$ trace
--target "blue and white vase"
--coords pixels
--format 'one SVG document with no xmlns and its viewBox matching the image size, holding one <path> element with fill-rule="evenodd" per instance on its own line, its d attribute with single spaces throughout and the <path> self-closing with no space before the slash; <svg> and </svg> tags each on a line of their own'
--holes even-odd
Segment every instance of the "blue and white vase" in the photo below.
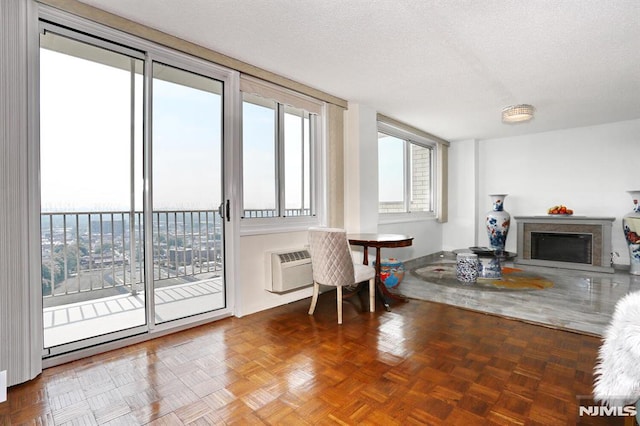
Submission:
<svg viewBox="0 0 640 426">
<path fill-rule="evenodd" d="M 490 194 L 494 208 L 486 214 L 486 228 L 489 239 L 490 247 L 498 254 L 502 254 L 505 250 L 505 246 L 510 224 L 510 214 L 503 209 L 504 200 L 507 194 Z"/>
<path fill-rule="evenodd" d="M 633 191 L 627 191 L 631 196 L 633 200 L 633 211 L 623 217 L 622 221 L 624 234 L 629 248 L 630 264 L 630 274 L 636 275 L 640 275 L 640 190 Z"/>
</svg>

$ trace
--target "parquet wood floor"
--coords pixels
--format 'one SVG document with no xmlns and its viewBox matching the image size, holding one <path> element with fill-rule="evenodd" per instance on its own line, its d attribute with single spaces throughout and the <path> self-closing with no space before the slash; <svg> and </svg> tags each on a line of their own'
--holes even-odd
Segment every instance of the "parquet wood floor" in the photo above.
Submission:
<svg viewBox="0 0 640 426">
<path fill-rule="evenodd" d="M 351 425 L 556 425 L 579 424 L 623 424 L 620 418 L 578 417 L 578 396 L 591 394 L 593 366 L 600 343 L 599 339 L 418 300 L 393 305 L 393 312 L 361 313 L 355 302 L 344 304 L 344 325 L 336 324 L 335 292 L 321 294 L 315 316 L 307 316 L 309 299 L 241 318 L 230 318 L 190 330 L 45 370 L 36 380 L 10 388 L 7 402 L 0 404 L 0 424 L 208 425 L 212 424 Z"/>
</svg>

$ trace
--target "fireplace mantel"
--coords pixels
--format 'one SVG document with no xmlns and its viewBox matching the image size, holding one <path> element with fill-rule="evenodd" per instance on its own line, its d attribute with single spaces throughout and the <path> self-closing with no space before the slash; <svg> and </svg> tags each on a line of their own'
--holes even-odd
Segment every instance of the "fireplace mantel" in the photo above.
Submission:
<svg viewBox="0 0 640 426">
<path fill-rule="evenodd" d="M 611 217 L 597 217 L 549 215 L 545 216 L 514 216 L 517 226 L 517 238 L 518 256 L 515 263 L 563 268 L 613 273 L 614 269 L 611 265 L 611 254 L 612 250 L 611 235 L 612 224 L 615 218 Z M 576 263 L 570 262 L 538 259 L 532 256 L 532 233 L 586 235 L 591 235 L 591 263 Z"/>
</svg>

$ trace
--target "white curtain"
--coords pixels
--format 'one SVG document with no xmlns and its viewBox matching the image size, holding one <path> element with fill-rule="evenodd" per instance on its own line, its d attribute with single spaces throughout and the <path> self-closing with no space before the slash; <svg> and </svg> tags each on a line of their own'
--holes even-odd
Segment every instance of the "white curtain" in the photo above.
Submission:
<svg viewBox="0 0 640 426">
<path fill-rule="evenodd" d="M 42 371 L 42 322 L 39 241 L 39 212 L 37 146 L 37 122 L 33 117 L 36 110 L 32 83 L 37 55 L 37 12 L 35 4 L 30 1 L 0 0 L 0 198 L 0 371 L 6 370 L 9 386 L 32 379 Z"/>
<path fill-rule="evenodd" d="M 344 195 L 345 190 L 344 175 L 344 108 L 331 104 L 327 104 L 326 115 L 326 141 L 327 145 L 326 150 L 326 174 L 327 180 L 326 185 L 327 201 L 327 225 L 331 227 L 344 228 L 344 210 L 345 206 Z"/>
</svg>

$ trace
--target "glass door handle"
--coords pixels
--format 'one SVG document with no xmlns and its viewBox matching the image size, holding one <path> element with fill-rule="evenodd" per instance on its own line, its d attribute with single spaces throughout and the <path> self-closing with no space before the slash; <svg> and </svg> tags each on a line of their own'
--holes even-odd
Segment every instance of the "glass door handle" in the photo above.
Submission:
<svg viewBox="0 0 640 426">
<path fill-rule="evenodd" d="M 230 219 L 230 200 L 227 199 L 226 202 L 221 203 L 218 208 L 218 212 L 221 218 L 225 218 L 229 223 Z"/>
</svg>

